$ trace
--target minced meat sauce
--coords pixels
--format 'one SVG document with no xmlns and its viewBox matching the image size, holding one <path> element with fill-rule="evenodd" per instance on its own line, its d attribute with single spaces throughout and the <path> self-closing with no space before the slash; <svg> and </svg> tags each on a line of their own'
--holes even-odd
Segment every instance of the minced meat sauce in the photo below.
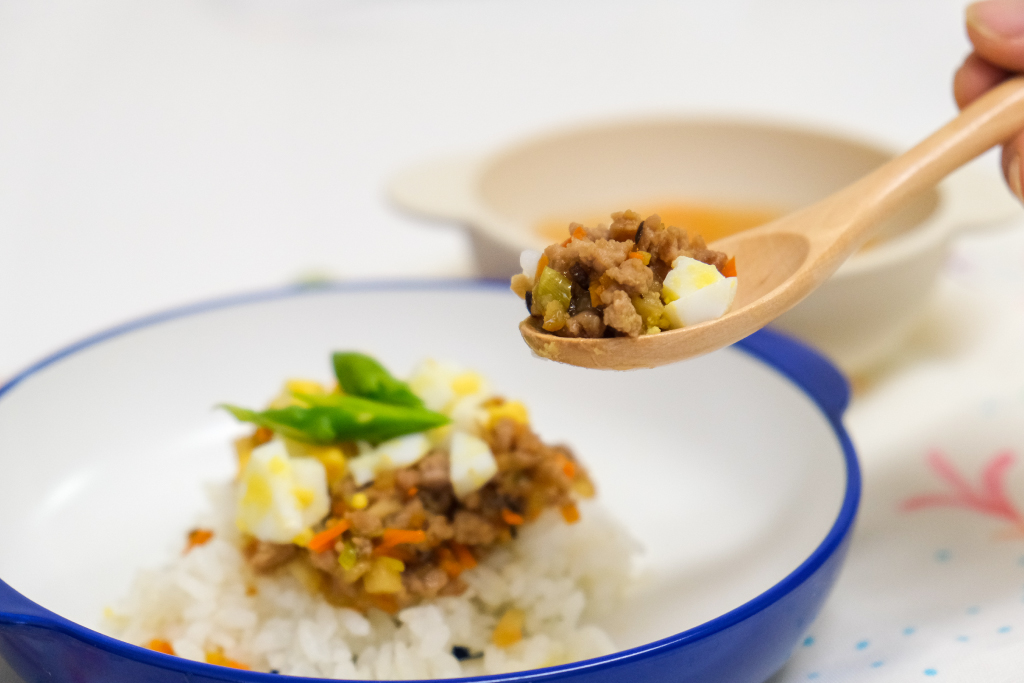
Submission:
<svg viewBox="0 0 1024 683">
<path fill-rule="evenodd" d="M 546 446 L 523 420 L 502 416 L 483 428 L 480 435 L 490 448 L 497 463 L 497 472 L 485 485 L 460 499 L 456 495 L 451 481 L 447 446 L 435 448 L 411 466 L 379 473 L 372 482 L 358 487 L 352 475 L 346 473 L 330 484 L 330 515 L 313 530 L 321 530 L 311 539 L 294 543 L 272 543 L 245 536 L 242 550 L 251 568 L 258 573 L 272 572 L 286 566 L 311 590 L 321 592 L 331 604 L 363 610 L 375 607 L 391 613 L 435 596 L 460 595 L 467 587 L 459 575 L 475 566 L 490 550 L 515 538 L 519 528 L 549 509 L 557 509 L 569 524 L 579 519 L 574 500 L 593 495 L 593 487 L 586 472 L 566 446 Z M 262 427 L 235 443 L 242 466 L 255 448 L 275 437 L 271 431 Z M 340 444 L 347 457 L 355 456 L 355 444 Z M 491 398 L 488 407 L 500 408 L 505 402 L 500 398 Z M 324 544 L 322 538 L 338 529 L 344 530 Z"/>
<path fill-rule="evenodd" d="M 569 225 L 569 239 L 546 247 L 537 264 L 535 277 L 523 273 L 512 277 L 512 290 L 526 301 L 530 315 L 538 319 L 544 330 L 563 337 L 588 337 L 635 336 L 658 332 L 670 326 L 662 296 L 662 285 L 677 259 L 683 255 L 714 267 L 725 277 L 735 276 L 734 264 L 724 253 L 708 249 L 700 235 L 690 235 L 681 228 L 665 225 L 656 214 L 643 219 L 632 210 L 612 214 L 612 224 L 589 228 L 574 222 Z"/>
</svg>

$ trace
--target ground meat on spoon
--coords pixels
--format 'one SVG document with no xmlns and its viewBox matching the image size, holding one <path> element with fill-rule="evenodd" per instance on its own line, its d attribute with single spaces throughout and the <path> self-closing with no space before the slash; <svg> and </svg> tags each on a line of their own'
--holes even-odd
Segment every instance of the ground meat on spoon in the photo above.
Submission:
<svg viewBox="0 0 1024 683">
<path fill-rule="evenodd" d="M 643 219 L 632 210 L 612 214 L 612 223 L 591 228 L 575 223 L 569 225 L 569 238 L 561 243 L 548 246 L 544 251 L 535 278 L 520 273 L 512 279 L 512 290 L 525 299 L 531 315 L 541 320 L 543 329 L 558 336 L 594 338 L 612 336 L 635 336 L 660 330 L 665 323 L 662 284 L 677 258 L 685 256 L 715 267 L 720 273 L 732 275 L 728 255 L 708 248 L 700 235 L 690 235 L 683 229 L 663 224 L 658 214 Z"/>
</svg>

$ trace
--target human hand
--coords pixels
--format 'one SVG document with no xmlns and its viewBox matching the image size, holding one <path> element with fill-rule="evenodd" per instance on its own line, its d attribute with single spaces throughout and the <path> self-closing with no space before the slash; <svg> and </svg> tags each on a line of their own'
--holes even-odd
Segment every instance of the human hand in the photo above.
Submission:
<svg viewBox="0 0 1024 683">
<path fill-rule="evenodd" d="M 1014 73 L 1024 73 L 1024 0 L 984 0 L 970 5 L 966 11 L 966 23 L 968 36 L 975 48 L 954 76 L 954 94 L 958 106 L 962 108 Z M 1003 146 L 1002 162 L 1003 172 L 1011 189 L 1018 198 L 1024 201 L 1021 171 L 1021 158 L 1024 154 L 1024 132 Z"/>
</svg>

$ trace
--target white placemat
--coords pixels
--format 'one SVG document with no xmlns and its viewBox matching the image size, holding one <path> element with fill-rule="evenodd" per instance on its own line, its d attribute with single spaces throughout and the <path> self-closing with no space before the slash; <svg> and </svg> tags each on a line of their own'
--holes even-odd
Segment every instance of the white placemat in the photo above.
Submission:
<svg viewBox="0 0 1024 683">
<path fill-rule="evenodd" d="M 846 567 L 824 610 L 775 682 L 962 681 L 993 683 L 1024 680 L 1024 232 L 1017 226 L 1003 233 L 968 239 L 956 245 L 933 304 L 916 333 L 891 363 L 873 376 L 856 380 L 857 393 L 846 420 L 863 463 L 864 489 L 861 511 Z"/>
</svg>

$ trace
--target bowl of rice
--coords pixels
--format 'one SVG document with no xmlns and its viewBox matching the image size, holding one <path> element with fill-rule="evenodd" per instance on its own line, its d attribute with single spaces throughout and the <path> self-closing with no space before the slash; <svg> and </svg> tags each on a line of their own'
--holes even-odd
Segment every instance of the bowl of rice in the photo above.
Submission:
<svg viewBox="0 0 1024 683">
<path fill-rule="evenodd" d="M 849 396 L 845 380 L 824 358 L 778 333 L 763 331 L 728 349 L 686 363 L 626 373 L 597 372 L 546 362 L 527 353 L 516 331 L 522 304 L 501 282 L 348 285 L 271 291 L 169 311 L 108 330 L 43 359 L 0 387 L 0 451 L 7 454 L 0 490 L 0 656 L 27 681 L 254 681 L 293 678 L 351 680 L 617 681 L 627 677 L 669 681 L 764 681 L 782 666 L 819 611 L 843 562 L 859 500 L 860 480 L 855 454 L 840 420 Z M 311 378 L 328 387 L 330 352 L 354 348 L 371 354 L 432 410 L 443 412 L 451 426 L 427 429 L 462 429 L 480 414 L 493 431 L 480 433 L 500 463 L 511 462 L 495 435 L 514 426 L 564 487 L 549 494 L 549 509 L 514 497 L 515 476 L 488 500 L 485 477 L 467 489 L 456 474 L 456 437 L 367 480 L 344 479 L 386 450 L 386 436 L 351 451 L 331 445 L 300 446 L 323 461 L 333 499 L 324 507 L 295 485 L 296 514 L 320 509 L 295 538 L 273 536 L 268 518 L 243 518 L 241 483 L 274 447 L 287 460 L 288 420 L 321 405 L 306 395 L 313 384 L 291 385 L 301 403 L 273 404 L 263 413 L 214 409 L 218 404 L 265 405 L 286 378 Z M 472 525 L 448 532 L 420 520 L 427 532 L 361 527 L 369 510 L 386 507 L 383 480 L 407 505 L 380 514 L 391 526 L 410 509 L 475 511 L 482 520 L 496 499 L 488 541 L 472 546 Z M 456 386 L 472 385 L 473 411 L 441 408 L 422 368 L 440 358 Z M 275 564 L 254 566 L 256 544 L 261 534 L 289 552 Z M 360 544 L 367 548 L 362 594 L 339 583 L 355 575 Z M 427 470 L 444 448 L 451 482 L 432 483 Z M 458 501 L 437 504 L 436 491 L 453 486 Z"/>
</svg>

